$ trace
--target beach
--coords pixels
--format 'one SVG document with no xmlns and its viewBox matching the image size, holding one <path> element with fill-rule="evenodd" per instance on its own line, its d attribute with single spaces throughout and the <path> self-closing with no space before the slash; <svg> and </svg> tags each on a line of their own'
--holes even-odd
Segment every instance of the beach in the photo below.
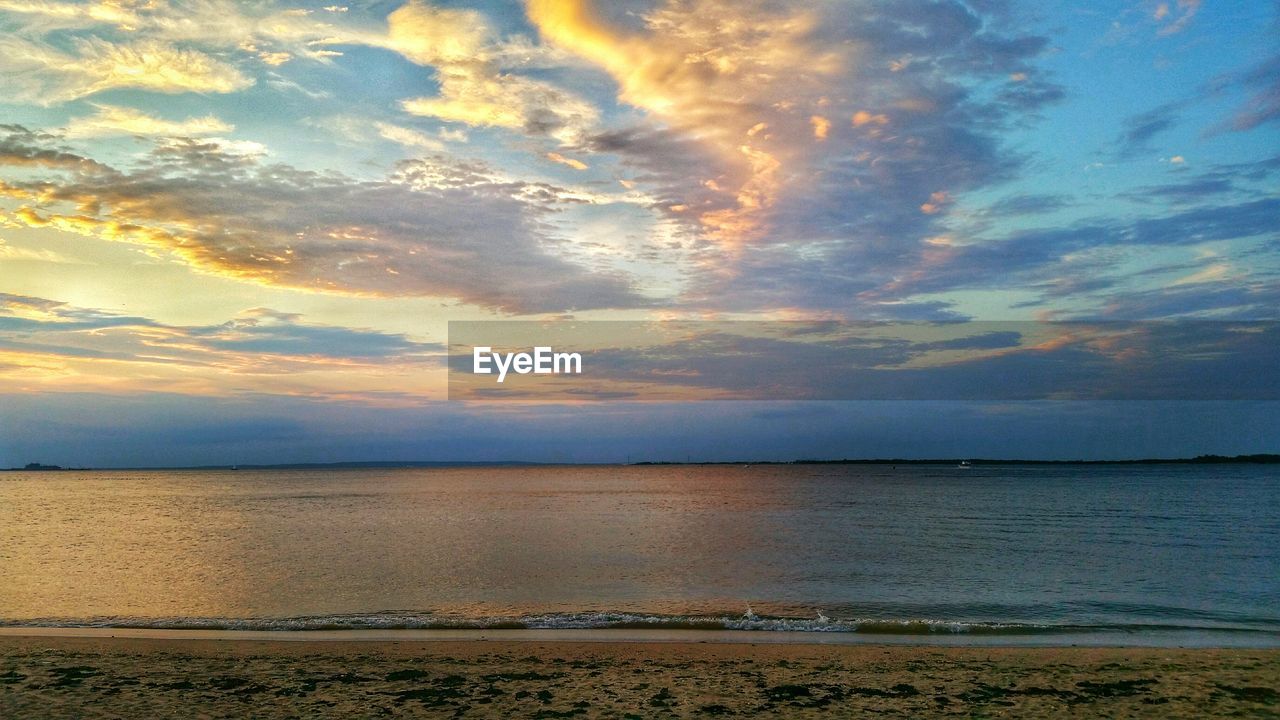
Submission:
<svg viewBox="0 0 1280 720">
<path fill-rule="evenodd" d="M 1139 648 L 1051 648 L 824 645 L 794 643 L 471 641 L 283 641 L 0 635 L 0 716 L 30 718 L 93 717 L 209 718 L 376 717 L 692 717 L 717 716 L 838 717 L 877 715 L 907 717 L 1139 718 L 1280 717 L 1280 650 Z"/>
</svg>

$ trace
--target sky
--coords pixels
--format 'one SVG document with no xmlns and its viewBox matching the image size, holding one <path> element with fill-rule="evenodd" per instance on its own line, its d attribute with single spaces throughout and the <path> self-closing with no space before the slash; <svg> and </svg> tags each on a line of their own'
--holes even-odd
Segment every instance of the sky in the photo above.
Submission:
<svg viewBox="0 0 1280 720">
<path fill-rule="evenodd" d="M 396 460 L 604 461 L 821 457 L 1135 457 L 1278 451 L 1275 335 L 1280 278 L 1280 3 L 1185 0 L 1069 4 L 986 0 L 790 2 L 707 0 L 350 3 L 0 0 L 0 467 L 36 462 L 113 466 Z M 941 391 L 908 400 L 841 390 L 723 402 L 697 397 L 599 397 L 524 403 L 448 399 L 448 322 L 495 321 L 923 322 L 1118 323 L 1145 329 L 1120 343 L 1091 336 L 1047 344 L 1033 332 L 983 346 L 986 371 L 967 375 L 954 355 L 935 364 L 977 392 Z M 1013 350 L 1046 359 L 1078 388 L 1081 362 L 1148 360 L 1107 376 L 1111 387 L 1130 387 L 1177 348 L 1181 359 L 1217 358 L 1180 379 L 1188 393 L 1010 397 L 981 389 L 1000 384 Z"/>
</svg>

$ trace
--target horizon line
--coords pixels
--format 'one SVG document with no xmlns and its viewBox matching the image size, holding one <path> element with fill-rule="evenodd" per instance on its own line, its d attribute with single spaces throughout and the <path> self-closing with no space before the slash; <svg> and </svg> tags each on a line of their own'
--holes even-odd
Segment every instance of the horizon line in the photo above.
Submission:
<svg viewBox="0 0 1280 720">
<path fill-rule="evenodd" d="M 157 466 L 120 466 L 76 467 L 31 463 L 23 467 L 0 468 L 4 472 L 32 472 L 130 470 L 140 471 L 183 470 L 260 470 L 283 469 L 376 469 L 541 466 L 611 466 L 626 467 L 641 466 L 752 465 L 816 465 L 831 464 L 886 465 L 946 465 L 964 463 L 971 465 L 1125 465 L 1148 464 L 1280 464 L 1280 453 L 1254 453 L 1229 456 L 1205 454 L 1192 457 L 1107 459 L 1042 459 L 949 457 L 943 458 L 850 458 L 828 459 L 799 458 L 787 460 L 715 460 L 596 462 L 568 462 L 516 460 L 489 460 L 477 461 L 455 460 L 344 461 L 326 462 L 223 464 Z"/>
</svg>

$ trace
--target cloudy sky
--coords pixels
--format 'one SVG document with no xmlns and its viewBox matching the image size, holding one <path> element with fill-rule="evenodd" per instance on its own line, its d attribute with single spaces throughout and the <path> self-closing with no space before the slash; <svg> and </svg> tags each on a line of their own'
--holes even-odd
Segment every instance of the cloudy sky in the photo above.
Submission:
<svg viewBox="0 0 1280 720">
<path fill-rule="evenodd" d="M 0 467 L 33 461 L 109 465 L 404 459 L 592 460 L 885 455 L 1112 456 L 1264 451 L 1280 430 L 1275 398 L 1260 390 L 1258 402 L 976 403 L 607 403 L 504 406 L 446 400 L 444 353 L 448 320 L 534 319 L 1196 321 L 1199 326 L 1280 319 L 1280 5 L 1274 2 L 1129 1 L 1070 5 L 993 0 L 789 2 L 705 0 L 347 3 L 0 0 Z"/>
</svg>

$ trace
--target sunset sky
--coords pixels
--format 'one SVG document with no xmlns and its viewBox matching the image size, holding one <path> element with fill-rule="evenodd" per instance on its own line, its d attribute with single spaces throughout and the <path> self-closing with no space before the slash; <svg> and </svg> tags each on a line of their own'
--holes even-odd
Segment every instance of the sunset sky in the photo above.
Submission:
<svg viewBox="0 0 1280 720">
<path fill-rule="evenodd" d="M 310 3 L 0 0 L 0 464 L 144 465 L 359 460 L 583 460 L 909 456 L 1131 456 L 1274 451 L 1280 420 L 1275 400 L 1185 403 L 607 403 L 510 406 L 447 401 L 444 358 L 448 320 L 527 319 L 660 320 L 1279 320 L 1280 292 L 1280 4 L 1189 0 L 1051 4 L 1004 0 L 794 3 L 726 0 Z"/>
</svg>

